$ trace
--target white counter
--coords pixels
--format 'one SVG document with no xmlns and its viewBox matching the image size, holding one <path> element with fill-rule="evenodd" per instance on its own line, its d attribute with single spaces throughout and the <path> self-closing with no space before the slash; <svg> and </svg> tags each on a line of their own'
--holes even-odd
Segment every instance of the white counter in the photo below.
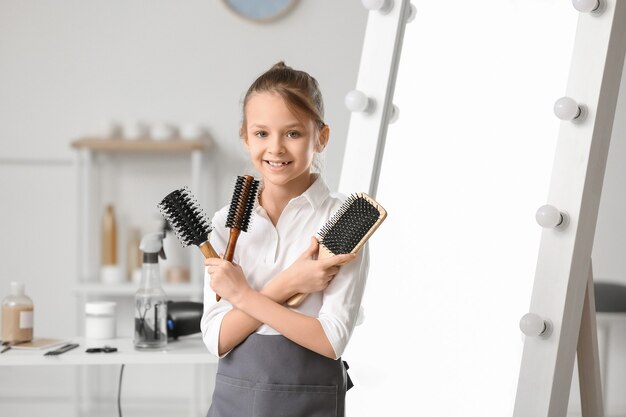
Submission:
<svg viewBox="0 0 626 417">
<path fill-rule="evenodd" d="M 68 339 L 68 343 L 78 343 L 79 347 L 62 354 L 54 356 L 43 356 L 46 352 L 59 348 L 61 345 L 47 349 L 35 350 L 11 349 L 0 355 L 0 366 L 59 365 L 99 365 L 132 364 L 182 364 L 205 363 L 217 363 L 217 358 L 210 354 L 204 345 L 200 336 L 196 335 L 170 342 L 164 350 L 150 351 L 139 351 L 134 349 L 132 338 L 122 338 L 106 340 L 88 340 L 78 337 Z M 116 347 L 119 351 L 112 353 L 86 353 L 85 350 L 90 347 L 102 347 L 106 345 Z"/>
</svg>

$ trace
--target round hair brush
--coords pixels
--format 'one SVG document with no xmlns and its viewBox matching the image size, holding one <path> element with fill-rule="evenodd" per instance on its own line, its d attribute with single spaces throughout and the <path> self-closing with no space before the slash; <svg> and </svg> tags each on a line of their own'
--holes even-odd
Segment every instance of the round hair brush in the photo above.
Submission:
<svg viewBox="0 0 626 417">
<path fill-rule="evenodd" d="M 387 211 L 366 193 L 357 193 L 348 197 L 326 224 L 322 228 L 318 234 L 320 238 L 318 259 L 328 258 L 338 254 L 357 253 L 387 216 Z M 289 307 L 298 307 L 308 294 L 296 294 L 286 301 Z"/>
<path fill-rule="evenodd" d="M 250 221 L 252 211 L 255 205 L 259 183 L 260 182 L 251 176 L 248 175 L 244 176 L 238 176 L 235 185 L 226 222 L 226 227 L 231 229 L 224 257 L 224 259 L 232 262 L 237 240 L 241 231 L 247 232 Z"/>
<path fill-rule="evenodd" d="M 247 232 L 250 221 L 252 211 L 255 204 L 259 183 L 260 182 L 251 176 L 247 175 L 245 176 L 238 176 L 235 185 L 226 221 L 226 227 L 230 229 L 229 239 L 223 259 L 232 262 L 237 241 L 241 231 Z M 220 298 L 218 294 L 217 298 L 218 302 Z"/>
<path fill-rule="evenodd" d="M 209 235 L 213 229 L 212 225 L 204 212 L 199 206 L 196 200 L 187 187 L 185 187 L 174 191 L 167 195 L 157 206 L 162 214 L 169 223 L 183 247 L 194 245 L 198 247 L 206 258 L 218 258 L 219 256 L 209 242 Z"/>
</svg>

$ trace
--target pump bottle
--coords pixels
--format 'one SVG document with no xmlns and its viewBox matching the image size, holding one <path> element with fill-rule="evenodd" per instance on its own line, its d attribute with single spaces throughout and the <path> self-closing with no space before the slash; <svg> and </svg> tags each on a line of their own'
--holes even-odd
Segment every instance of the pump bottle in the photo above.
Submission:
<svg viewBox="0 0 626 417">
<path fill-rule="evenodd" d="M 134 343 L 135 349 L 141 350 L 160 349 L 165 347 L 167 343 L 167 330 L 166 326 L 167 314 L 167 304 L 166 295 L 162 287 L 158 259 L 165 259 L 162 242 L 164 237 L 163 233 L 151 233 L 144 236 L 139 247 L 143 252 L 142 274 L 140 286 L 135 295 L 135 328 Z"/>
</svg>

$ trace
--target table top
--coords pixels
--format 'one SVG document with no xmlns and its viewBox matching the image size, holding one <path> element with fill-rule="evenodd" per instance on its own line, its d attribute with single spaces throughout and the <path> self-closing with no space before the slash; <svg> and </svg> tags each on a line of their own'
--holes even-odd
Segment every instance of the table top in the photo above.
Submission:
<svg viewBox="0 0 626 417">
<path fill-rule="evenodd" d="M 67 339 L 67 343 L 79 343 L 78 347 L 60 355 L 50 356 L 44 356 L 45 353 L 59 347 L 61 345 L 46 349 L 28 350 L 13 348 L 0 355 L 0 366 L 57 365 L 104 365 L 127 364 L 184 364 L 207 363 L 217 363 L 217 358 L 208 352 L 199 334 L 182 338 L 178 340 L 169 342 L 165 348 L 153 351 L 139 351 L 134 349 L 132 338 L 121 338 L 105 340 L 88 339 L 77 337 Z M 85 353 L 86 348 L 106 346 L 117 347 L 118 352 L 110 353 Z"/>
</svg>

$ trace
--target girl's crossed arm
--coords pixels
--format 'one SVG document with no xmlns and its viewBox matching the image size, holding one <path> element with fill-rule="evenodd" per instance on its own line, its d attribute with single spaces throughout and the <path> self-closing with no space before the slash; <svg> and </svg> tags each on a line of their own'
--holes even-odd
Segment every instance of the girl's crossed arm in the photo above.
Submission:
<svg viewBox="0 0 626 417">
<path fill-rule="evenodd" d="M 309 293 L 324 290 L 339 270 L 339 266 L 354 259 L 356 255 L 348 254 L 320 260 L 310 259 L 318 252 L 318 241 L 313 237 L 311 246 L 288 268 L 272 280 L 259 292 L 250 288 L 240 267 L 224 260 L 215 258 L 205 260 L 210 275 L 212 289 L 230 302 L 235 308 L 224 315 L 219 334 L 219 356 L 223 355 L 240 343 L 264 322 L 294 342 L 320 354 L 335 359 L 335 353 L 319 321 L 315 318 L 291 310 L 281 305 L 295 293 Z"/>
</svg>

